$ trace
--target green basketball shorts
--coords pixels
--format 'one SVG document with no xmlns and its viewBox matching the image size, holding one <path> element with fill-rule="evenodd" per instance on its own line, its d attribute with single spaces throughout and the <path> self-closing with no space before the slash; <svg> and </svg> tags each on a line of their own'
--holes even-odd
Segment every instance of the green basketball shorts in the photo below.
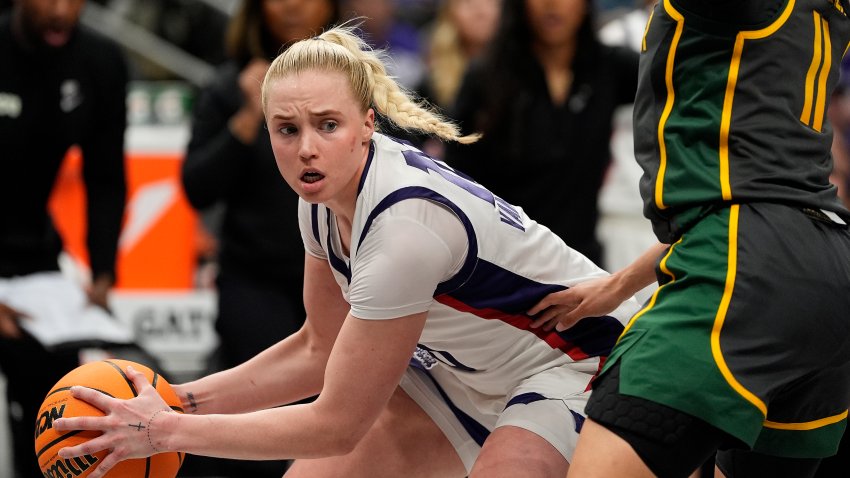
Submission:
<svg viewBox="0 0 850 478">
<path fill-rule="evenodd" d="M 717 210 L 704 217 L 671 246 L 656 267 L 660 285 L 645 307 L 631 319 L 605 366 L 620 362 L 620 393 L 660 403 L 702 419 L 761 452 L 785 457 L 816 458 L 834 454 L 845 427 L 850 401 L 850 230 L 816 211 L 769 203 L 750 203 Z"/>
</svg>

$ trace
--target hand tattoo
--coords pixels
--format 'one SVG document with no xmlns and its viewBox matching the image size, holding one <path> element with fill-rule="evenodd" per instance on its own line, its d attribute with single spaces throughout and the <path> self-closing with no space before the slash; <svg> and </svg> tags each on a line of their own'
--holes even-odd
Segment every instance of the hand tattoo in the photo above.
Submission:
<svg viewBox="0 0 850 478">
<path fill-rule="evenodd" d="M 157 449 L 157 448 L 154 444 L 150 434 L 151 433 L 150 428 L 151 424 L 156 416 L 164 412 L 171 412 L 167 409 L 162 409 L 153 413 L 148 422 L 147 435 L 148 440 L 151 447 L 155 453 L 159 453 L 161 450 Z"/>
<path fill-rule="evenodd" d="M 198 411 L 198 407 L 193 394 L 192 392 L 187 392 L 187 396 L 192 412 Z"/>
</svg>

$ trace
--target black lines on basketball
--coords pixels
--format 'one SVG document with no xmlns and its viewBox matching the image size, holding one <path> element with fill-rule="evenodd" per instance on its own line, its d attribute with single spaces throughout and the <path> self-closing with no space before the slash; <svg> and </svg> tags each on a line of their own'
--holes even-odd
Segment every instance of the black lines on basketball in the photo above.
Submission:
<svg viewBox="0 0 850 478">
<path fill-rule="evenodd" d="M 79 430 L 75 430 L 60 436 L 55 439 L 47 444 L 43 447 L 36 453 L 36 457 L 40 458 L 43 453 L 48 450 L 55 445 L 63 441 L 69 437 L 74 436 L 82 432 Z"/>
<path fill-rule="evenodd" d="M 121 368 L 121 367 L 114 363 L 108 360 L 104 361 L 114 368 L 124 379 L 131 391 L 134 397 L 139 396 L 131 380 L 127 377 L 125 373 Z"/>
</svg>

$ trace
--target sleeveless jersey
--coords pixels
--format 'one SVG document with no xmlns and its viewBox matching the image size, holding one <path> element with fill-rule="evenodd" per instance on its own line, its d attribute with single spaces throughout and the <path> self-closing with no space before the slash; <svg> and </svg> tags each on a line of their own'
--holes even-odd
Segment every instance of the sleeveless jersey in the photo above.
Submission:
<svg viewBox="0 0 850 478">
<path fill-rule="evenodd" d="M 510 205 L 473 180 L 406 144 L 376 133 L 360 183 L 351 235 L 350 257 L 346 258 L 338 249 L 338 233 L 332 211 L 322 205 L 300 204 L 300 224 L 307 251 L 315 256 L 327 259 L 346 300 L 352 304 L 352 314 L 361 319 L 386 319 L 385 315 L 370 316 L 369 298 L 352 302 L 348 291 L 357 290 L 357 282 L 369 280 L 369 276 L 357 273 L 364 268 L 357 253 L 372 241 L 392 241 L 392 237 L 381 237 L 382 229 L 370 227 L 389 207 L 402 201 L 415 200 L 450 210 L 465 228 L 468 244 L 465 259 L 458 271 L 426 294 L 433 296 L 433 302 L 414 312 L 429 311 L 413 364 L 422 368 L 445 367 L 481 396 L 494 397 L 492 407 L 504 407 L 506 395 L 522 381 L 538 372 L 568 364 L 576 370 L 576 380 L 585 388 L 623 329 L 623 324 L 639 307 L 634 299 L 627 301 L 609 316 L 587 318 L 564 332 L 548 332 L 528 328 L 532 319 L 524 313 L 547 294 L 607 273 L 566 244 L 550 230 L 528 218 L 521 208 Z M 402 295 L 400 291 L 387 290 L 386 294 Z M 387 304 L 386 298 L 381 298 L 379 304 Z M 398 307 L 407 314 L 410 308 Z"/>
<path fill-rule="evenodd" d="M 828 178 L 832 168 L 832 131 L 826 119 L 826 108 L 839 76 L 839 66 L 850 39 L 847 0 L 787 0 L 772 18 L 759 25 L 737 26 L 715 22 L 687 11 L 678 0 L 662 0 L 655 8 L 647 26 L 640 64 L 640 77 L 635 108 L 636 156 L 644 171 L 641 184 L 645 215 L 652 220 L 656 235 L 664 242 L 671 242 L 711 207 L 757 201 L 777 202 L 832 211 L 847 220 L 850 213 L 842 207 Z"/>
</svg>

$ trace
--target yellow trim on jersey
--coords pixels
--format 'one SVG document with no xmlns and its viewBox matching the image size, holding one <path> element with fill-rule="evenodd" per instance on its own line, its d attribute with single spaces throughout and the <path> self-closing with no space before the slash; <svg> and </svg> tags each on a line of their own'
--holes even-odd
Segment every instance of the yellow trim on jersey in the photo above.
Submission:
<svg viewBox="0 0 850 478">
<path fill-rule="evenodd" d="M 823 64 L 819 75 L 818 92 L 814 116 L 814 120 L 812 126 L 815 131 L 822 132 L 825 109 L 826 97 L 826 83 L 831 67 L 832 54 L 831 47 L 831 40 L 829 30 L 829 26 L 826 20 L 822 19 L 823 41 L 823 47 L 824 51 L 823 58 Z"/>
<path fill-rule="evenodd" d="M 805 124 L 809 124 L 811 120 L 812 109 L 814 94 L 814 82 L 817 71 L 820 66 L 822 55 L 822 49 L 821 51 L 822 41 L 821 18 L 818 12 L 813 12 L 814 29 L 813 52 L 812 60 L 806 76 L 806 80 L 804 92 L 804 106 L 801 114 L 800 121 Z"/>
<path fill-rule="evenodd" d="M 676 280 L 675 276 L 666 266 L 667 261 L 671 255 L 675 246 L 682 242 L 682 237 L 677 242 L 671 245 L 663 258 L 660 262 L 659 267 L 663 273 L 671 277 L 670 281 L 659 287 L 655 290 L 647 304 L 644 308 L 635 313 L 626 325 L 617 342 L 623 337 L 637 319 L 653 307 L 656 302 L 658 293 L 665 287 Z"/>
<path fill-rule="evenodd" d="M 728 241 L 727 275 L 723 295 L 715 319 L 710 338 L 712 354 L 719 370 L 727 382 L 735 391 L 760 410 L 765 417 L 767 413 L 767 408 L 764 402 L 738 382 L 725 362 L 720 345 L 720 333 L 723 326 L 734 289 L 737 265 L 737 241 L 739 214 L 740 205 L 730 206 Z"/>
<path fill-rule="evenodd" d="M 764 38 L 773 34 L 789 19 L 796 0 L 790 0 L 781 15 L 770 25 L 760 30 L 742 31 L 737 35 L 729 70 L 723 108 L 721 115 L 719 150 L 720 183 L 723 200 L 731 200 L 732 196 L 730 180 L 728 143 L 735 89 L 739 72 L 744 43 L 747 40 Z"/>
<path fill-rule="evenodd" d="M 837 423 L 848 417 L 848 411 L 846 410 L 839 414 L 808 422 L 788 423 L 783 423 L 766 420 L 763 422 L 763 426 L 767 428 L 783 430 L 790 430 L 799 431 L 812 430 Z"/>
<path fill-rule="evenodd" d="M 739 70 L 740 62 L 743 46 L 743 39 L 740 33 L 738 34 L 734 48 L 732 60 L 729 71 L 721 116 L 719 148 L 719 161 L 721 193 L 724 200 L 731 200 L 731 186 L 729 176 L 729 163 L 728 142 L 731 119 L 732 106 Z"/>
<path fill-rule="evenodd" d="M 655 201 L 656 207 L 662 210 L 667 208 L 663 201 L 663 188 L 664 176 L 666 172 L 667 160 L 667 154 L 666 145 L 664 139 L 664 127 L 669 116 L 672 110 L 675 97 L 675 93 L 673 85 L 673 68 L 675 60 L 675 54 L 684 26 L 684 17 L 671 5 L 670 0 L 664 0 L 664 8 L 667 14 L 677 23 L 675 32 L 670 47 L 667 58 L 665 72 L 665 82 L 667 93 L 666 103 L 658 124 L 658 137 L 660 162 L 655 187 Z"/>
<path fill-rule="evenodd" d="M 832 48 L 828 22 L 817 12 L 813 12 L 814 32 L 813 57 L 806 76 L 804 104 L 800 119 L 802 123 L 810 125 L 815 131 L 822 132 L 826 106 L 826 85 L 832 64 Z M 817 84 L 814 82 L 817 75 Z"/>
<path fill-rule="evenodd" d="M 652 9 L 647 20 L 647 21 L 642 39 L 641 47 L 641 51 L 645 51 L 647 50 L 646 41 L 646 37 L 650 27 L 654 14 L 654 9 Z M 850 46 L 850 44 L 847 45 Z"/>
</svg>

